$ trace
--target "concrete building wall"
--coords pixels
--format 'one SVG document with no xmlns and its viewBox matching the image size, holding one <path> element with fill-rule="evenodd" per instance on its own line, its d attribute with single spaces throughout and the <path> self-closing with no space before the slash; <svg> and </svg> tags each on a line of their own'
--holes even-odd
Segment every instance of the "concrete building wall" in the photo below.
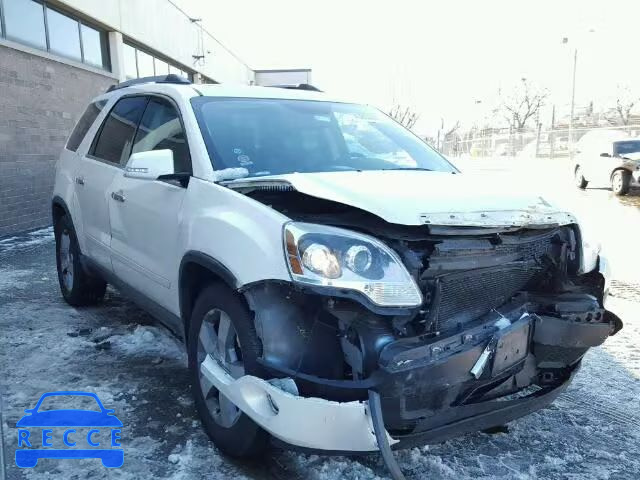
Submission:
<svg viewBox="0 0 640 480">
<path fill-rule="evenodd" d="M 199 22 L 192 22 L 187 14 L 167 0 L 64 0 L 59 3 L 85 15 L 89 18 L 100 23 L 108 29 L 121 32 L 123 36 L 158 52 L 190 69 L 200 73 L 220 83 L 235 83 L 248 84 L 255 79 L 253 70 L 207 32 Z M 204 55 L 204 59 L 195 60 L 194 56 Z"/>
<path fill-rule="evenodd" d="M 55 163 L 68 135 L 91 98 L 102 92 L 117 81 L 106 72 L 102 73 L 47 57 L 43 52 L 29 53 L 31 49 L 20 46 L 10 47 L 3 41 L 0 45 L 0 237 L 13 233 L 51 224 L 50 205 L 54 176 Z"/>
</svg>

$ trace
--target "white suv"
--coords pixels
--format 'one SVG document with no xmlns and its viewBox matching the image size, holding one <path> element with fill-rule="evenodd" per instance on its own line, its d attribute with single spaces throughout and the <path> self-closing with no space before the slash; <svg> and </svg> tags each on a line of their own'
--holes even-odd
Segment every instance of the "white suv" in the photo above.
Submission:
<svg viewBox="0 0 640 480">
<path fill-rule="evenodd" d="M 235 456 L 257 455 L 273 442 L 323 452 L 381 452 L 397 478 L 400 474 L 389 449 L 431 442 L 504 423 L 548 405 L 566 388 L 586 352 L 622 327 L 620 320 L 604 308 L 607 287 L 605 259 L 584 240 L 574 217 L 537 195 L 528 195 L 464 175 L 425 143 L 373 107 L 336 101 L 316 90 L 195 84 L 173 76 L 129 81 L 94 99 L 75 128 L 59 160 L 52 204 L 60 287 L 65 299 L 75 307 L 100 301 L 108 281 L 185 339 L 196 405 L 207 433 L 221 450 Z"/>
</svg>

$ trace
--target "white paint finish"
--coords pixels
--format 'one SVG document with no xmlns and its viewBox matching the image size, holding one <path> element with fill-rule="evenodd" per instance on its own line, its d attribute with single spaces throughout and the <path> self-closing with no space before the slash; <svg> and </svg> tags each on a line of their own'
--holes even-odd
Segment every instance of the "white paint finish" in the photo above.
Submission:
<svg viewBox="0 0 640 480">
<path fill-rule="evenodd" d="M 111 251 L 114 273 L 136 289 L 167 309 L 176 312 L 177 299 L 170 291 L 177 267 L 177 256 L 179 251 L 180 231 L 182 227 L 183 205 L 188 191 L 181 187 L 164 182 L 147 179 L 128 178 L 122 170 L 115 178 L 108 190 L 121 193 L 124 198 L 124 203 L 112 199 L 109 203 L 109 215 L 111 226 Z"/>
<path fill-rule="evenodd" d="M 468 226 L 520 226 L 557 223 L 562 224 L 576 223 L 574 217 L 538 195 L 526 193 L 521 185 L 512 186 L 498 182 L 492 183 L 485 177 L 440 172 L 404 171 L 386 171 L 299 173 L 238 180 L 228 183 L 234 188 L 272 181 L 291 184 L 296 190 L 309 195 L 353 206 L 372 213 L 391 223 L 407 225 L 421 225 L 427 223 L 433 225 Z"/>
<path fill-rule="evenodd" d="M 134 153 L 131 155 L 125 168 L 125 177 L 149 180 L 154 180 L 163 175 L 174 174 L 174 159 L 172 150 L 168 149 L 157 150 L 153 150 L 154 144 L 146 144 L 149 140 L 155 141 L 152 135 L 148 135 L 135 146 L 146 150 Z M 171 130 L 165 128 L 165 135 L 169 135 L 172 131 L 183 130 L 177 118 L 172 122 L 167 124 Z"/>
<path fill-rule="evenodd" d="M 201 372 L 220 392 L 226 396 L 245 413 L 272 435 L 286 443 L 312 449 L 363 452 L 377 451 L 378 447 L 368 409 L 367 403 L 354 401 L 341 403 L 314 397 L 300 397 L 284 391 L 259 378 L 247 375 L 235 380 L 216 363 L 209 355 L 201 365 Z M 387 435 L 391 445 L 399 442 Z M 273 411 L 272 404 L 277 405 L 278 412 Z"/>
<path fill-rule="evenodd" d="M 289 219 L 285 216 L 266 206 L 241 194 L 214 183 L 192 177 L 184 204 L 183 247 L 180 258 L 189 251 L 202 252 L 214 258 L 227 267 L 236 278 L 240 286 L 261 280 L 274 279 L 287 281 L 291 279 L 284 258 L 282 235 L 283 226 Z"/>
<path fill-rule="evenodd" d="M 83 226 L 85 247 L 83 252 L 89 256 L 106 269 L 111 270 L 111 253 L 110 249 L 111 239 L 111 232 L 109 214 L 109 204 L 111 200 L 109 188 L 115 177 L 121 171 L 118 167 L 94 160 L 84 156 L 79 160 L 80 164 L 76 175 L 83 183 L 76 183 L 76 195 Z"/>
<path fill-rule="evenodd" d="M 201 29 L 198 23 L 191 22 L 189 18 L 167 0 L 146 0 L 142 1 L 120 0 L 60 0 L 72 9 L 78 11 L 111 29 L 117 31 L 150 49 L 188 68 L 201 73 L 219 82 L 246 84 L 254 80 L 254 73 L 246 64 L 223 45 L 206 33 L 202 34 L 204 46 L 205 64 L 194 64 L 193 56 L 202 54 L 198 47 Z"/>
</svg>

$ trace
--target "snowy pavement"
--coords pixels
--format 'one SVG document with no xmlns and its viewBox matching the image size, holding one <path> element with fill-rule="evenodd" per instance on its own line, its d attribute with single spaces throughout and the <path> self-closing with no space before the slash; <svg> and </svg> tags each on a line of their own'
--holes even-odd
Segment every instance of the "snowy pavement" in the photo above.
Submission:
<svg viewBox="0 0 640 480">
<path fill-rule="evenodd" d="M 11 480 L 50 478 L 78 479 L 97 478 L 220 479 L 224 478 L 317 480 L 386 478 L 386 470 L 377 456 L 328 457 L 276 451 L 263 461 L 249 464 L 223 457 L 204 434 L 196 415 L 187 378 L 182 345 L 147 315 L 111 289 L 101 306 L 74 310 L 63 302 L 57 287 L 52 232 L 48 230 L 0 241 L 0 388 L 7 478 Z M 626 321 L 623 332 L 588 354 L 574 384 L 551 407 L 509 424 L 508 433 L 472 434 L 444 443 L 400 452 L 396 456 L 409 479 L 640 479 L 640 304 L 634 295 L 621 295 L 609 306 Z M 98 460 L 41 460 L 34 469 L 16 469 L 14 462 L 17 437 L 16 422 L 44 391 L 75 390 L 96 392 L 107 408 L 113 408 L 124 425 L 121 436 L 126 459 L 122 468 L 106 470 Z"/>
</svg>

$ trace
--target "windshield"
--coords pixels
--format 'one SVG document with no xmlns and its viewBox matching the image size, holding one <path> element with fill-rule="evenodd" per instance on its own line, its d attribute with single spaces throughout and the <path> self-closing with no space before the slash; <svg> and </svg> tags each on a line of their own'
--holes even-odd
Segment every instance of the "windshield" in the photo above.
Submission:
<svg viewBox="0 0 640 480">
<path fill-rule="evenodd" d="M 453 172 L 458 171 L 439 154 L 410 132 L 374 108 L 361 105 L 299 100 L 208 97 L 195 97 L 192 102 L 198 122 L 215 169 L 246 168 L 249 176 L 257 176 L 303 172 L 329 172 L 334 171 L 414 169 Z"/>
<path fill-rule="evenodd" d="M 628 154 L 640 152 L 640 140 L 634 140 L 632 141 L 622 141 L 614 143 L 614 155 L 619 156 L 624 156 Z"/>
</svg>

